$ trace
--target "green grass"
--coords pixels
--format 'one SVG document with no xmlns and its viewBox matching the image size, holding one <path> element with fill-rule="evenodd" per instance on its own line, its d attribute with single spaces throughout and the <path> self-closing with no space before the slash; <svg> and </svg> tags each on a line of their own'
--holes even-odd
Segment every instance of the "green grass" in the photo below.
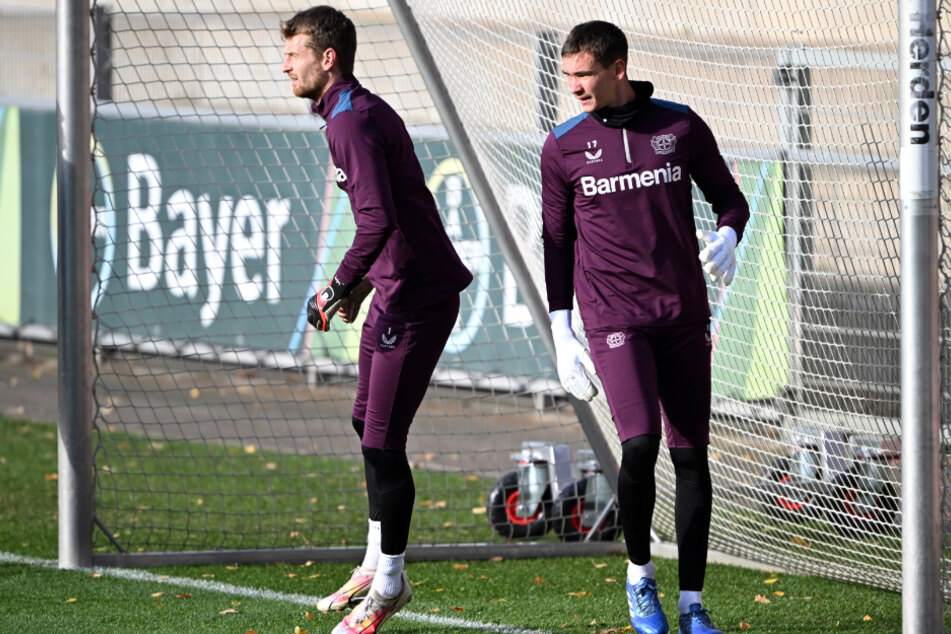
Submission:
<svg viewBox="0 0 951 634">
<path fill-rule="evenodd" d="M 247 447 L 195 442 L 157 441 L 122 433 L 99 432 L 97 459 L 98 516 L 128 551 L 275 548 L 342 546 L 365 538 L 367 506 L 363 463 L 325 456 L 284 454 Z M 428 510 L 415 516 L 413 539 L 426 544 L 438 541 L 475 542 L 492 539 L 492 530 L 483 517 L 475 518 L 471 509 L 484 506 L 491 480 L 454 473 L 417 472 L 418 506 Z M 97 531 L 97 551 L 110 551 L 114 547 Z"/>
<path fill-rule="evenodd" d="M 329 632 L 339 617 L 322 615 L 305 605 L 167 584 L 167 579 L 129 580 L 110 576 L 9 563 L 0 565 L 0 632 L 132 632 L 291 633 L 298 627 L 312 633 Z M 444 617 L 557 632 L 586 633 L 622 631 L 627 622 L 623 592 L 624 560 L 620 556 L 526 560 L 412 563 L 407 567 L 415 595 L 407 611 L 420 616 Z M 897 632 L 901 630 L 901 597 L 896 593 L 821 579 L 782 574 L 771 578 L 769 573 L 713 564 L 708 567 L 704 599 L 723 632 L 742 632 L 741 624 L 749 624 L 751 632 Z M 0 552 L 50 559 L 56 558 L 56 452 L 55 427 L 0 419 Z M 151 574 L 217 582 L 316 597 L 335 589 L 348 574 L 352 564 L 195 566 L 147 570 Z M 676 614 L 676 561 L 658 559 L 658 581 L 666 596 L 661 600 L 668 616 Z M 388 633 L 463 631 L 451 627 L 395 618 L 384 629 Z M 339 477 L 351 477 L 348 465 L 337 464 Z M 125 436 L 115 442 L 138 443 L 143 440 Z M 304 458 L 292 457 L 284 460 L 301 460 L 304 472 L 310 467 Z M 485 491 L 483 482 L 473 482 L 473 490 Z M 168 448 L 169 453 L 185 451 L 185 445 Z M 155 507 L 156 501 L 139 501 L 141 506 Z M 276 457 L 261 456 L 264 466 Z"/>
</svg>

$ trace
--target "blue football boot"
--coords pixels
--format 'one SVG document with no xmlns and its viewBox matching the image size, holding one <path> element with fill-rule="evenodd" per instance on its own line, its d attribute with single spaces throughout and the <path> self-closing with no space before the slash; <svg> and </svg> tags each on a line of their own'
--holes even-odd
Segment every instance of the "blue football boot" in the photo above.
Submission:
<svg viewBox="0 0 951 634">
<path fill-rule="evenodd" d="M 632 585 L 628 580 L 627 585 L 627 595 L 631 624 L 637 634 L 667 634 L 669 630 L 668 621 L 662 610 L 655 581 L 649 578 L 643 578 L 637 583 Z"/>
<path fill-rule="evenodd" d="M 681 614 L 679 617 L 679 630 L 680 634 L 724 634 L 712 624 L 709 616 L 710 610 L 704 609 L 701 604 L 691 604 L 689 614 Z"/>
</svg>

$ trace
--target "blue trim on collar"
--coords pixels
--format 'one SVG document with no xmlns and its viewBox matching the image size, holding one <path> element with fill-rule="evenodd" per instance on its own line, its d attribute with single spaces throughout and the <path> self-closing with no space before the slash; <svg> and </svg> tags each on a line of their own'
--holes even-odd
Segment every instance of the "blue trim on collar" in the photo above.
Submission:
<svg viewBox="0 0 951 634">
<path fill-rule="evenodd" d="M 339 97 L 336 105 L 330 116 L 331 119 L 341 112 L 352 111 L 352 104 L 350 95 L 352 90 L 348 88 L 342 92 Z"/>
<path fill-rule="evenodd" d="M 675 102 L 659 99 L 653 99 L 652 97 L 651 102 L 656 105 L 662 107 L 674 110 L 679 112 L 686 113 L 689 109 L 687 105 Z"/>
<path fill-rule="evenodd" d="M 556 139 L 558 139 L 577 125 L 582 121 L 589 116 L 589 113 L 584 112 L 558 125 L 552 131 Z"/>
</svg>

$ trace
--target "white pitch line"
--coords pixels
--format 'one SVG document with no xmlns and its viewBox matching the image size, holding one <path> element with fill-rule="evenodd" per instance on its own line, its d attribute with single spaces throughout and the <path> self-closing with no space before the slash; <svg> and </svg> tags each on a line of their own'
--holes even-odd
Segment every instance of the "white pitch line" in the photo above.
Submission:
<svg viewBox="0 0 951 634">
<path fill-rule="evenodd" d="M 285 593 L 265 589 L 241 586 L 220 582 L 182 577 L 161 576 L 138 569 L 96 567 L 79 570 L 83 572 L 98 573 L 102 575 L 128 580 L 170 585 L 251 598 L 270 600 L 307 606 L 313 606 L 320 598 L 301 594 Z M 394 617 L 417 623 L 455 628 L 459 630 L 470 630 L 503 634 L 551 634 L 542 630 L 533 630 L 511 626 L 490 624 L 402 611 Z M 19 555 L 0 551 L 0 564 L 4 563 L 49 568 L 57 568 L 57 561 Z"/>
</svg>

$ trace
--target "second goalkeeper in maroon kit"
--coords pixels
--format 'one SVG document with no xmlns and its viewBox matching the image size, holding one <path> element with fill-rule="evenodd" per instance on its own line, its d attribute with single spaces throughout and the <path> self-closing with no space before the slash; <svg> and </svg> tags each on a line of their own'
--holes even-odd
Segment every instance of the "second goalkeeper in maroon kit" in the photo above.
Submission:
<svg viewBox="0 0 951 634">
<path fill-rule="evenodd" d="M 749 217 L 748 205 L 720 154 L 711 130 L 697 114 L 684 105 L 653 99 L 653 84 L 626 79 L 628 47 L 624 33 L 611 23 L 596 21 L 574 26 L 561 49 L 563 68 L 570 93 L 580 102 L 582 113 L 554 128 L 544 144 L 541 159 L 544 252 L 547 290 L 559 376 L 564 387 L 578 398 L 592 398 L 586 370 L 598 372 L 623 447 L 617 490 L 619 507 L 629 559 L 627 597 L 632 627 L 641 634 L 663 634 L 670 629 L 659 602 L 655 571 L 650 552 L 650 529 L 655 497 L 654 469 L 663 427 L 676 475 L 675 519 L 679 556 L 679 627 L 683 634 L 717 634 L 701 601 L 711 513 L 712 490 L 708 462 L 711 374 L 710 316 L 703 270 L 716 282 L 731 283 L 735 269 L 734 250 Z M 717 231 L 696 231 L 690 181 L 696 182 L 717 217 Z M 574 336 L 569 318 L 575 295 L 592 355 Z"/>
<path fill-rule="evenodd" d="M 318 329 L 327 330 L 336 313 L 346 322 L 353 321 L 370 290 L 376 289 L 361 335 L 357 392 L 353 409 L 353 427 L 361 439 L 370 509 L 367 550 L 363 561 L 343 587 L 316 604 L 324 613 L 354 607 L 334 629 L 334 634 L 372 634 L 410 600 L 412 592 L 403 569 L 415 495 L 413 479 L 406 453 L 407 433 L 459 313 L 460 292 L 473 278 L 455 251 L 444 228 L 403 121 L 389 105 L 362 86 L 352 73 L 356 46 L 356 30 L 349 18 L 330 6 L 321 6 L 302 11 L 280 25 L 285 42 L 283 71 L 293 82 L 294 95 L 314 100 L 313 111 L 324 119 L 337 185 L 347 193 L 356 222 L 356 235 L 331 281 L 308 302 L 308 320 Z"/>
</svg>

